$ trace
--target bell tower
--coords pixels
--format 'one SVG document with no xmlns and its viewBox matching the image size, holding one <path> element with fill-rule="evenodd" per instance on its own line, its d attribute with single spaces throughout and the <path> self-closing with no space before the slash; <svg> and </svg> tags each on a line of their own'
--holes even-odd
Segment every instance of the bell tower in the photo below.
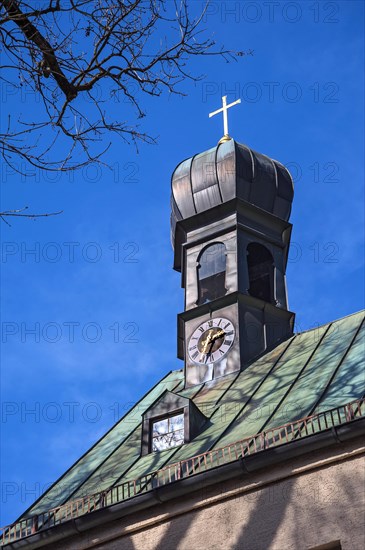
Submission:
<svg viewBox="0 0 365 550">
<path fill-rule="evenodd" d="M 185 310 L 178 315 L 178 357 L 184 360 L 186 387 L 205 382 L 245 368 L 249 363 L 293 334 L 294 315 L 288 308 L 285 274 L 292 226 L 288 222 L 293 198 L 293 183 L 290 174 L 282 164 L 250 149 L 245 145 L 238 143 L 228 135 L 227 108 L 239 102 L 228 105 L 223 97 L 223 108 L 213 113 L 224 112 L 224 135 L 216 147 L 187 159 L 178 165 L 172 176 L 172 202 L 171 227 L 174 250 L 174 269 L 182 273 L 182 286 L 185 290 Z"/>
</svg>

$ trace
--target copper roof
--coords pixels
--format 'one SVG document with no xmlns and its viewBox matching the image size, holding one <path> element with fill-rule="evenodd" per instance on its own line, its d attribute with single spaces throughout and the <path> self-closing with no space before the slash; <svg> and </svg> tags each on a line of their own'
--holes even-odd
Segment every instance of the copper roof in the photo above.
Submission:
<svg viewBox="0 0 365 550">
<path fill-rule="evenodd" d="M 155 386 L 87 452 L 43 495 L 26 512 L 22 517 L 29 517 L 83 496 L 95 493 L 204 452 L 222 447 L 233 442 L 312 414 L 331 409 L 363 397 L 365 393 L 363 352 L 364 312 L 359 312 L 328 324 L 297 334 L 254 362 L 243 371 L 184 390 L 183 370 L 172 371 Z M 189 443 L 160 452 L 141 456 L 141 416 L 166 390 L 191 399 L 194 403 L 209 420 L 205 429 Z"/>
<path fill-rule="evenodd" d="M 246 146 L 230 139 L 202 153 L 195 155 L 179 164 L 172 175 L 172 207 L 171 222 L 172 242 L 174 243 L 176 223 L 180 220 L 188 218 L 235 198 L 239 198 L 287 221 L 290 214 L 294 191 L 293 186 L 293 181 L 289 172 L 281 163 L 253 150 Z"/>
</svg>

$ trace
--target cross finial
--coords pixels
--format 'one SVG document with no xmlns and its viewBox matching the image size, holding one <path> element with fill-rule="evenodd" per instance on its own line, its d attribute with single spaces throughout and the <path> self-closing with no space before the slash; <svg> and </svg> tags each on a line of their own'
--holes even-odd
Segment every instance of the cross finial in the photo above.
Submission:
<svg viewBox="0 0 365 550">
<path fill-rule="evenodd" d="M 241 103 L 241 99 L 239 99 L 235 101 L 228 105 L 227 104 L 227 96 L 223 96 L 222 99 L 222 108 L 219 109 L 213 112 L 209 113 L 209 118 L 221 112 L 223 112 L 224 135 L 221 141 L 226 141 L 230 139 L 231 139 L 228 132 L 228 109 L 233 106 L 237 104 Z"/>
</svg>

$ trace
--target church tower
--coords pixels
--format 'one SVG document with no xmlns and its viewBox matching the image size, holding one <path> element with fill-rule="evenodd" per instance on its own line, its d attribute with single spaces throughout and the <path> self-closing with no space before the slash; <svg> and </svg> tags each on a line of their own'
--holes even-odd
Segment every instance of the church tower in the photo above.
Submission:
<svg viewBox="0 0 365 550">
<path fill-rule="evenodd" d="M 216 147 L 182 162 L 172 175 L 172 234 L 175 269 L 181 272 L 185 296 L 185 310 L 178 315 L 178 353 L 186 368 L 171 371 L 158 382 L 12 524 L 0 529 L 0 546 L 6 550 L 28 549 L 63 550 L 86 548 L 153 550 L 165 548 L 191 549 L 266 548 L 349 550 L 365 548 L 361 505 L 364 491 L 363 466 L 365 417 L 363 344 L 364 316 L 362 311 L 293 336 L 294 315 L 288 308 L 285 274 L 291 230 L 289 218 L 293 196 L 292 179 L 283 165 L 229 138 L 226 118 L 228 106 L 224 97 L 225 134 Z"/>
<path fill-rule="evenodd" d="M 293 334 L 294 314 L 289 311 L 285 276 L 292 225 L 288 222 L 294 193 L 291 175 L 282 164 L 237 142 L 228 135 L 227 109 L 240 101 L 228 105 L 223 97 L 223 108 L 210 114 L 224 113 L 224 135 L 216 147 L 187 159 L 178 165 L 172 176 L 172 206 L 171 225 L 174 250 L 174 269 L 182 273 L 182 286 L 185 290 L 185 312 L 178 314 L 178 357 L 184 360 L 186 387 L 215 379 L 232 372 L 242 370 L 254 360 Z"/>
</svg>

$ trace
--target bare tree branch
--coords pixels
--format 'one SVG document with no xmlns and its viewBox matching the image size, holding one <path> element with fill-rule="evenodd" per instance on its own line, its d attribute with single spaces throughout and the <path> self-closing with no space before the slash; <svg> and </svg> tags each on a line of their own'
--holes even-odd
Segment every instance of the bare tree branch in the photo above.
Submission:
<svg viewBox="0 0 365 550">
<path fill-rule="evenodd" d="M 35 220 L 37 218 L 43 217 L 47 217 L 61 214 L 64 211 L 60 211 L 51 213 L 33 214 L 28 214 L 30 213 L 24 214 L 23 212 L 28 209 L 28 206 L 22 207 L 24 208 L 13 210 L 9 210 L 1 212 L 0 213 L 0 219 L 5 222 L 8 226 L 12 225 L 4 218 L 9 217 L 26 217 L 26 218 Z"/>
<path fill-rule="evenodd" d="M 204 9 L 193 18 L 186 0 L 38 0 L 36 9 L 33 0 L 0 0 L 0 39 L 4 54 L 2 79 L 20 93 L 31 90 L 41 98 L 44 116 L 36 121 L 13 116 L 10 112 L 6 131 L 0 134 L 0 145 L 3 158 L 12 166 L 17 157 L 40 169 L 63 170 L 74 169 L 90 162 L 98 161 L 110 144 L 98 148 L 106 133 L 114 133 L 129 142 L 143 141 L 153 143 L 155 138 L 141 130 L 138 121 L 146 115 L 141 101 L 145 95 L 158 97 L 164 92 L 182 95 L 179 84 L 186 79 L 199 80 L 200 76 L 191 75 L 186 66 L 193 56 L 218 55 L 230 60 L 243 53 L 216 48 L 213 40 L 204 36 L 201 28 Z M 121 105 L 124 109 L 122 120 L 105 106 L 114 98 L 128 100 Z M 62 158 L 54 158 L 55 150 L 63 151 Z"/>
</svg>

